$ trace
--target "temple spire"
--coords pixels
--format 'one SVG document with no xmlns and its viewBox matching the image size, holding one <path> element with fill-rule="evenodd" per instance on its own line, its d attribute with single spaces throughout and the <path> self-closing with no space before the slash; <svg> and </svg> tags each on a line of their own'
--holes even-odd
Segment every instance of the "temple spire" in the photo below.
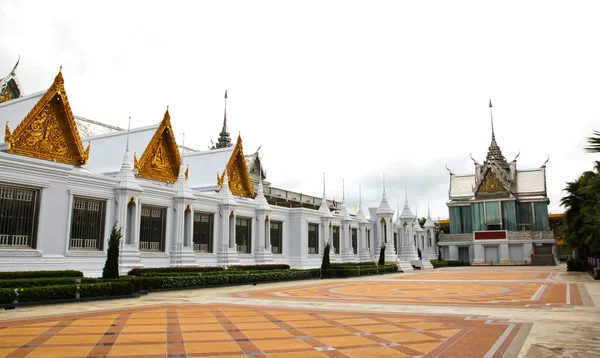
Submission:
<svg viewBox="0 0 600 358">
<path fill-rule="evenodd" d="M 489 102 L 490 115 L 491 123 L 492 137 L 492 141 L 495 141 L 494 125 L 493 121 L 492 104 L 491 99 L 490 97 Z"/>
<path fill-rule="evenodd" d="M 383 175 L 383 193 L 385 197 L 385 172 Z"/>
<path fill-rule="evenodd" d="M 343 197 L 342 201 L 345 202 L 345 186 L 344 179 L 342 179 L 343 193 Z"/>
<path fill-rule="evenodd" d="M 359 185 L 359 207 L 362 203 L 362 196 L 361 189 L 361 185 Z"/>
<path fill-rule="evenodd" d="M 408 204 L 408 200 L 407 189 L 407 183 L 405 183 L 405 204 Z"/>
<path fill-rule="evenodd" d="M 228 131 L 226 113 L 227 100 L 228 98 L 227 91 L 226 89 L 224 98 L 225 102 L 224 107 L 224 118 L 222 130 L 219 136 L 216 146 L 216 148 L 223 148 L 232 146 L 231 141 L 230 135 Z"/>
<path fill-rule="evenodd" d="M 131 116 L 129 116 L 127 132 L 126 150 L 126 152 L 129 152 L 130 134 L 130 130 Z"/>
</svg>

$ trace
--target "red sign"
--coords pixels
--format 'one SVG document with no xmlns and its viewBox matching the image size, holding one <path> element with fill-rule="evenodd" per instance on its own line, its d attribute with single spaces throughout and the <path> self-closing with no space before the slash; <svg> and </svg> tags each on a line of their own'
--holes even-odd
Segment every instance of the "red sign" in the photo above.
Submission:
<svg viewBox="0 0 600 358">
<path fill-rule="evenodd" d="M 477 240 L 492 240 L 503 239 L 507 239 L 507 232 L 505 231 L 481 231 L 479 232 L 474 232 L 474 239 Z"/>
</svg>

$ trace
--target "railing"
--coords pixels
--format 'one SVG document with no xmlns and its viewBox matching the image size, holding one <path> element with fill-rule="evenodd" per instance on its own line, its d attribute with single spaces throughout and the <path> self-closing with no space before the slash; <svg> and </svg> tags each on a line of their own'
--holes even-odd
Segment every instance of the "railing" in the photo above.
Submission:
<svg viewBox="0 0 600 358">
<path fill-rule="evenodd" d="M 98 240 L 94 239 L 84 239 L 72 238 L 71 241 L 71 249 L 98 249 Z"/>
<path fill-rule="evenodd" d="M 27 235 L 13 235 L 4 234 L 0 235 L 0 246 L 5 247 L 28 247 L 30 246 L 29 241 L 29 236 Z"/>
<path fill-rule="evenodd" d="M 193 244 L 193 247 L 194 251 L 199 252 L 209 252 L 209 245 L 207 244 Z"/>
<path fill-rule="evenodd" d="M 160 243 L 158 242 L 151 242 L 143 241 L 141 242 L 140 243 L 140 250 L 155 251 L 159 251 L 160 249 Z"/>
</svg>

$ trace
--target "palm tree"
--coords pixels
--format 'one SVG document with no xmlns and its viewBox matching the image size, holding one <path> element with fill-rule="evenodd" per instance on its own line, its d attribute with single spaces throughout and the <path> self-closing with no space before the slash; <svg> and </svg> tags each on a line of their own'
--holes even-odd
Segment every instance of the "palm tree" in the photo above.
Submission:
<svg viewBox="0 0 600 358">
<path fill-rule="evenodd" d="M 588 137 L 588 142 L 589 146 L 585 148 L 588 152 L 596 153 L 600 153 L 600 131 L 594 131 L 592 135 L 593 136 Z"/>
</svg>

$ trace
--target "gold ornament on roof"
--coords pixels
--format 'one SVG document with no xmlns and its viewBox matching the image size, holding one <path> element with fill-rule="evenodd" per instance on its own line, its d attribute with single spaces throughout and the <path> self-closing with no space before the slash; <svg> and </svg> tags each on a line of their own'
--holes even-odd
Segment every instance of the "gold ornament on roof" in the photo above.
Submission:
<svg viewBox="0 0 600 358">
<path fill-rule="evenodd" d="M 251 181 L 247 167 L 245 157 L 243 153 L 243 149 L 241 136 L 238 136 L 237 142 L 230 157 L 226 167 L 228 178 L 228 184 L 233 195 L 250 197 L 254 195 L 254 186 Z M 224 179 L 225 172 L 222 174 L 217 173 L 217 183 L 221 189 L 222 188 Z"/>
<path fill-rule="evenodd" d="M 181 164 L 181 159 L 173 133 L 170 121 L 170 116 L 167 108 L 162 121 L 138 162 L 136 154 L 134 152 L 134 167 L 137 171 L 139 177 L 166 182 L 175 183 L 178 175 Z"/>
<path fill-rule="evenodd" d="M 479 192 L 482 193 L 489 193 L 500 192 L 505 191 L 505 190 L 502 184 L 492 172 L 490 170 L 486 176 L 480 187 Z"/>
<path fill-rule="evenodd" d="M 9 101 L 13 99 L 8 86 L 7 85 L 5 89 L 0 95 L 0 103 L 1 103 Z"/>
<path fill-rule="evenodd" d="M 74 117 L 72 113 L 64 87 L 64 80 L 60 71 L 51 86 L 12 133 L 7 122 L 5 130 L 5 141 L 8 146 L 8 152 L 32 157 L 40 159 L 50 160 L 79 166 L 86 163 L 89 157 L 90 145 L 84 150 Z"/>
</svg>

